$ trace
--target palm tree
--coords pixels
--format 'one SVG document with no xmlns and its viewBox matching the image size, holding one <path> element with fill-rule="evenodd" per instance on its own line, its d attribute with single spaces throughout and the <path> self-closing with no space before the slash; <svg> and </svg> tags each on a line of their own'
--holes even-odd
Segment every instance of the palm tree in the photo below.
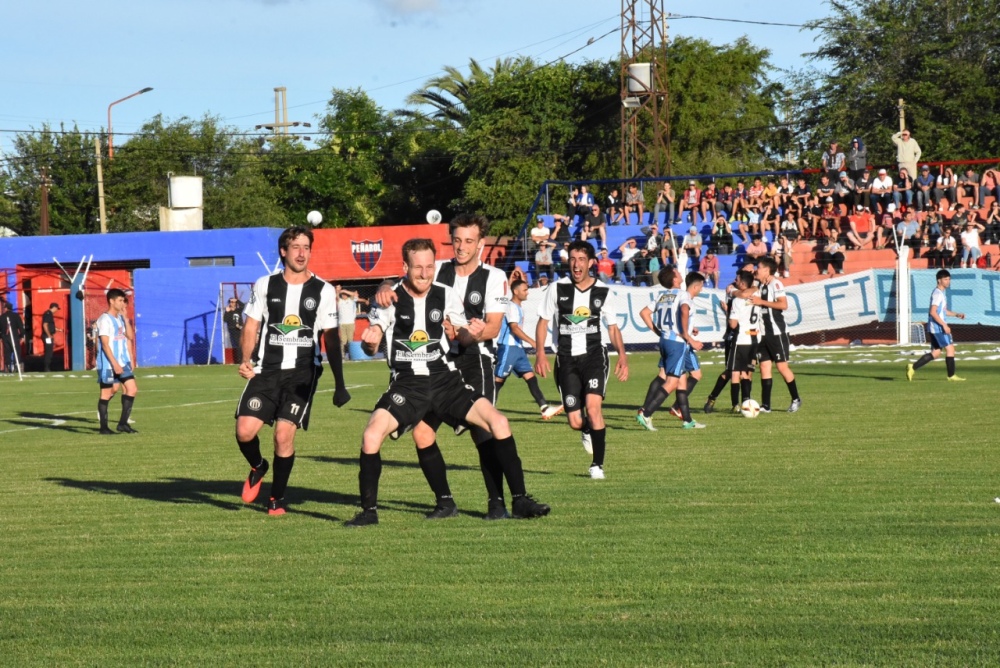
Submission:
<svg viewBox="0 0 1000 668">
<path fill-rule="evenodd" d="M 465 105 L 471 94 L 471 89 L 476 85 L 488 85 L 498 72 L 513 70 L 515 62 L 512 58 L 498 59 L 492 69 L 487 71 L 474 59 L 470 59 L 468 77 L 457 68 L 450 66 L 444 68 L 444 74 L 428 80 L 424 87 L 410 94 L 406 99 L 406 104 L 414 106 L 430 106 L 434 111 L 429 114 L 407 109 L 396 111 L 397 115 L 413 118 L 428 118 L 452 127 L 465 127 L 470 119 Z"/>
</svg>

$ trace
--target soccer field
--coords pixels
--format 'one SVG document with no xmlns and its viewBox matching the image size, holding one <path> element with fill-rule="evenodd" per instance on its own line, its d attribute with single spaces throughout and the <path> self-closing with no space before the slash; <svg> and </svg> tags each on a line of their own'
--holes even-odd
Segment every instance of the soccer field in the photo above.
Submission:
<svg viewBox="0 0 1000 668">
<path fill-rule="evenodd" d="M 719 370 L 719 352 L 704 354 L 705 376 L 691 400 L 704 430 L 687 431 L 664 411 L 654 417 L 657 433 L 642 431 L 633 417 L 656 367 L 653 354 L 630 354 L 630 381 L 609 380 L 607 480 L 588 479 L 589 459 L 563 417 L 542 423 L 523 382 L 511 378 L 499 399 L 517 438 L 530 493 L 553 507 L 550 517 L 487 523 L 479 461 L 468 437 L 442 433 L 439 439 L 462 516 L 434 523 L 422 519 L 434 504 L 408 437 L 385 445 L 379 525 L 358 530 L 341 525 L 356 513 L 359 440 L 370 410 L 388 382 L 384 363 L 348 363 L 345 373 L 354 399 L 339 411 L 331 406 L 332 374 L 323 375 L 309 431 L 299 434 L 285 517 L 272 517 L 238 498 L 248 468 L 233 440 L 233 412 L 244 383 L 232 367 L 141 369 L 133 419 L 139 435 L 96 435 L 97 382 L 91 374 L 0 378 L 0 438 L 5 466 L 0 488 L 5 505 L 0 571 L 0 665 L 596 665 L 1000 665 L 1000 556 L 999 347 L 962 343 L 957 368 L 965 383 L 946 383 L 943 361 L 925 366 L 909 384 L 902 371 L 923 349 L 868 348 L 797 350 L 794 365 L 804 404 L 799 414 L 787 414 L 788 392 L 776 375 L 773 413 L 751 420 L 728 414 L 728 390 L 712 416 L 700 410 Z M 551 379 L 541 384 L 550 400 L 558 399 Z"/>
</svg>

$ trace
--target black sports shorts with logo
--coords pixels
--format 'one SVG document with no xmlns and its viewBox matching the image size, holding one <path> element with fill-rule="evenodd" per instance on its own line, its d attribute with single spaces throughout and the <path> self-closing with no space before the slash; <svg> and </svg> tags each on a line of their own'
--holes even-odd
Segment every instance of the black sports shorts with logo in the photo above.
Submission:
<svg viewBox="0 0 1000 668">
<path fill-rule="evenodd" d="M 248 416 L 257 418 L 269 425 L 273 425 L 276 419 L 290 422 L 303 430 L 307 429 L 312 401 L 318 382 L 323 370 L 319 365 L 304 369 L 287 369 L 259 373 L 249 380 L 240 399 L 235 417 Z"/>
<path fill-rule="evenodd" d="M 601 346 L 599 350 L 595 350 L 587 354 L 578 356 L 556 356 L 555 367 L 555 378 L 564 408 L 567 413 L 580 410 L 585 406 L 585 394 L 597 394 L 604 398 L 609 371 L 609 357 L 605 347 Z"/>
<path fill-rule="evenodd" d="M 765 334 L 759 339 L 758 353 L 760 361 L 785 362 L 789 362 L 789 340 L 787 334 L 779 334 L 769 335 Z"/>
<path fill-rule="evenodd" d="M 461 375 L 456 370 L 429 376 L 418 376 L 410 375 L 398 377 L 392 380 L 386 392 L 377 401 L 375 408 L 387 410 L 398 422 L 397 430 L 390 437 L 395 439 L 414 427 L 421 421 L 427 421 L 432 415 L 436 420 L 435 430 L 442 421 L 453 427 L 462 423 L 475 402 L 482 397 L 473 387 L 465 383 Z"/>
<path fill-rule="evenodd" d="M 484 397 L 494 405 L 496 400 L 496 392 L 494 360 L 488 356 L 476 354 L 458 356 L 450 359 L 458 370 L 465 384 L 471 387 L 479 396 Z M 432 410 L 422 419 L 436 432 L 442 422 L 446 422 L 452 426 L 456 425 L 442 418 L 438 412 Z"/>
</svg>

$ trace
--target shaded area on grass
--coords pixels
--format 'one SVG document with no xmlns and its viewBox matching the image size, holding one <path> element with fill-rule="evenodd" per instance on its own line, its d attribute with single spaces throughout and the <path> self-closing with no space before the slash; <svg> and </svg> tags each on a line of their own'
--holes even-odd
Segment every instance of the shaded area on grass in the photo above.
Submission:
<svg viewBox="0 0 1000 668">
<path fill-rule="evenodd" d="M 97 427 L 92 428 L 88 426 L 67 424 L 68 422 L 83 423 L 91 423 L 90 419 L 82 417 L 25 411 L 20 411 L 16 418 L 8 418 L 1 421 L 14 426 L 41 429 L 50 429 L 78 433 L 92 433 L 97 431 Z"/>
</svg>

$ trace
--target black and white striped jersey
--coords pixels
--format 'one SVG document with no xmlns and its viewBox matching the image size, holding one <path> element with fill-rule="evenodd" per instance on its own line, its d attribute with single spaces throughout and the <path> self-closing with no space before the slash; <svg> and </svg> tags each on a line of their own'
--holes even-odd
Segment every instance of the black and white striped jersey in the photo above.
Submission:
<svg viewBox="0 0 1000 668">
<path fill-rule="evenodd" d="M 786 334 L 786 326 L 784 318 L 784 311 L 761 306 L 759 309 L 764 327 L 763 334 L 769 336 Z M 783 282 L 772 276 L 769 281 L 759 286 L 761 299 L 770 302 L 774 302 L 787 295 Z"/>
<path fill-rule="evenodd" d="M 544 295 L 537 317 L 553 323 L 554 342 L 558 354 L 566 356 L 580 356 L 601 348 L 609 342 L 608 327 L 617 326 L 616 315 L 618 311 L 610 286 L 597 279 L 587 290 L 579 290 L 567 276 L 550 285 Z"/>
<path fill-rule="evenodd" d="M 386 308 L 374 307 L 369 315 L 370 326 L 379 326 L 385 334 L 387 361 L 394 377 L 411 375 L 424 376 L 455 370 L 455 366 L 449 361 L 447 355 L 450 345 L 444 329 L 444 320 L 448 318 L 456 328 L 466 325 L 461 301 L 455 291 L 448 286 L 435 283 L 423 297 L 415 298 L 399 283 L 393 288 L 398 300 Z"/>
<path fill-rule="evenodd" d="M 737 322 L 735 341 L 736 345 L 749 345 L 757 342 L 759 335 L 760 320 L 759 313 L 760 308 L 752 304 L 750 298 L 739 298 L 735 291 L 731 297 L 730 310 L 728 317 L 728 323 Z M 756 290 L 750 297 L 760 296 Z"/>
<path fill-rule="evenodd" d="M 456 264 L 454 260 L 438 260 L 436 266 L 436 282 L 453 288 L 463 304 L 466 321 L 476 318 L 485 321 L 487 313 L 505 314 L 508 298 L 508 288 L 506 276 L 503 271 L 492 266 L 480 263 L 476 270 L 468 276 L 459 276 L 456 271 Z M 462 349 L 456 342 L 453 353 L 458 354 L 486 355 L 492 358 L 496 349 L 494 340 L 480 342 L 474 346 Z"/>
<path fill-rule="evenodd" d="M 281 273 L 261 277 L 256 281 L 244 312 L 248 318 L 260 322 L 259 340 L 252 358 L 256 372 L 286 369 L 304 369 L 322 364 L 320 343 L 322 331 L 338 327 L 336 294 L 333 286 L 314 275 L 303 284 L 288 284 Z"/>
</svg>

